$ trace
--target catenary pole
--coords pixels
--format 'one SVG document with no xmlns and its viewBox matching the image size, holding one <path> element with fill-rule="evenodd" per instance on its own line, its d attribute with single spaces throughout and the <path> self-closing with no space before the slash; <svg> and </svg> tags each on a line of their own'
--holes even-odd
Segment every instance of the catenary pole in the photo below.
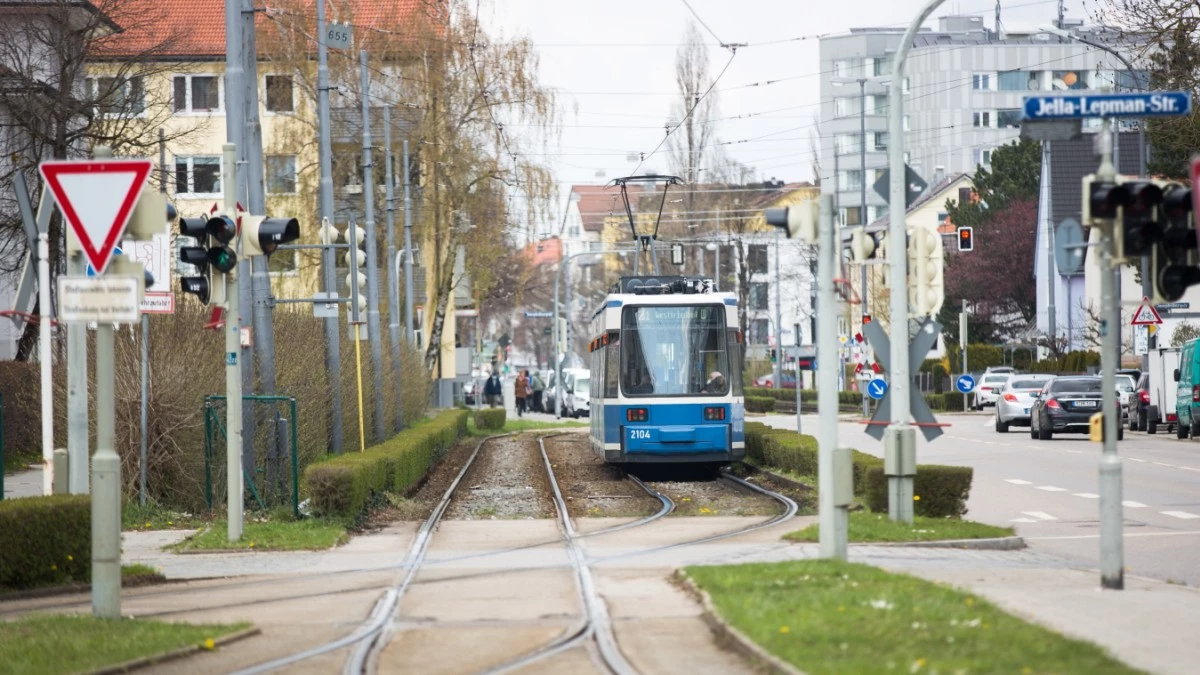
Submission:
<svg viewBox="0 0 1200 675">
<path fill-rule="evenodd" d="M 320 211 L 323 220 L 333 226 L 334 222 L 334 197 L 332 179 L 332 158 L 330 116 L 326 5 L 325 0 L 316 0 L 317 20 L 318 67 L 317 74 L 319 194 Z M 343 422 L 339 319 L 335 316 L 324 319 L 326 351 L 325 358 L 330 399 L 330 431 L 328 450 L 339 455 L 343 448 Z M 324 247 L 321 251 L 321 272 L 324 291 L 330 298 L 338 295 L 336 275 L 335 249 Z M 335 243 L 331 240 L 324 243 Z"/>
<path fill-rule="evenodd" d="M 405 332 L 410 348 L 418 347 L 415 342 L 414 325 L 413 254 L 411 232 L 412 226 L 410 180 L 411 173 L 408 140 L 404 139 L 402 148 L 404 169 L 404 243 L 405 247 L 404 262 L 405 288 L 405 306 L 404 310 Z"/>
<path fill-rule="evenodd" d="M 833 285 L 835 258 L 838 254 L 834 221 L 832 194 L 820 195 L 818 265 L 818 354 L 823 355 L 818 361 L 818 411 L 820 416 L 818 477 L 819 491 L 819 547 L 821 557 L 843 559 L 847 558 L 847 539 L 848 517 L 847 509 L 836 506 L 834 463 L 838 440 L 838 408 L 837 371 L 840 367 L 840 360 L 828 356 L 837 353 L 836 320 L 836 301 Z"/>
<path fill-rule="evenodd" d="M 391 106 L 384 106 L 383 110 L 386 199 L 387 229 L 386 234 L 386 254 L 388 278 L 387 296 L 389 301 L 389 329 L 391 340 L 392 366 L 390 373 L 395 395 L 396 417 L 394 427 L 397 432 L 403 428 L 400 376 L 401 372 L 401 353 L 399 279 L 397 265 L 393 264 L 396 258 L 395 213 L 395 198 L 391 126 Z"/>
<path fill-rule="evenodd" d="M 383 394 L 382 340 L 379 304 L 378 263 L 374 200 L 376 186 L 374 180 L 372 137 L 369 107 L 370 103 L 367 50 L 360 50 L 363 159 L 363 186 L 365 217 L 365 260 L 368 308 L 367 313 L 373 375 L 374 428 L 376 443 L 385 440 L 385 402 Z"/>
</svg>

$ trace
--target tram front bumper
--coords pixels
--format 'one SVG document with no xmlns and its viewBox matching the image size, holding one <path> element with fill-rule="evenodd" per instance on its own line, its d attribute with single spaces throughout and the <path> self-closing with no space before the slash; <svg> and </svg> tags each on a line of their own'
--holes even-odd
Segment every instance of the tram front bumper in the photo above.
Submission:
<svg viewBox="0 0 1200 675">
<path fill-rule="evenodd" d="M 691 462 L 722 461 L 735 461 L 744 457 L 744 447 L 735 447 L 731 437 L 731 426 L 727 424 L 683 425 L 661 426 L 637 425 L 621 426 L 621 450 L 605 450 L 606 461 L 645 462 L 663 462 L 680 461 Z"/>
</svg>

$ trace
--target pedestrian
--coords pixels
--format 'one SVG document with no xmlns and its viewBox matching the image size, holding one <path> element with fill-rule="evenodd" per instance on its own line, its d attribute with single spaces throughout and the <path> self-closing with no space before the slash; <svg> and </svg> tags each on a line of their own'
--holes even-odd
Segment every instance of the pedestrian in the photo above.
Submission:
<svg viewBox="0 0 1200 675">
<path fill-rule="evenodd" d="M 529 389 L 529 381 L 527 375 L 527 371 L 518 371 L 514 384 L 514 393 L 516 404 L 516 411 L 519 417 L 523 416 L 527 396 Z"/>
<path fill-rule="evenodd" d="M 539 374 L 535 371 L 532 376 L 531 381 L 532 392 L 533 398 L 532 409 L 541 412 L 546 412 L 543 407 L 543 402 L 542 400 L 545 388 L 545 384 Z"/>
<path fill-rule="evenodd" d="M 502 384 L 499 375 L 493 369 L 485 385 L 484 394 L 489 406 L 493 408 L 496 407 L 498 401 L 502 402 Z"/>
</svg>

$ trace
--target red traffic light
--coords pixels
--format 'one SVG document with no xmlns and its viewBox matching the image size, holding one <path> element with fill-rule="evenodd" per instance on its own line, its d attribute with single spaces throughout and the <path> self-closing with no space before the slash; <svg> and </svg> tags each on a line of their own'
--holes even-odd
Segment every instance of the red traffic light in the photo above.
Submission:
<svg viewBox="0 0 1200 675">
<path fill-rule="evenodd" d="M 958 250 L 963 251 L 973 251 L 973 227 L 960 227 L 958 230 Z"/>
<path fill-rule="evenodd" d="M 862 323 L 864 326 L 867 324 L 871 323 L 872 319 L 872 315 L 863 315 L 862 318 Z"/>
</svg>

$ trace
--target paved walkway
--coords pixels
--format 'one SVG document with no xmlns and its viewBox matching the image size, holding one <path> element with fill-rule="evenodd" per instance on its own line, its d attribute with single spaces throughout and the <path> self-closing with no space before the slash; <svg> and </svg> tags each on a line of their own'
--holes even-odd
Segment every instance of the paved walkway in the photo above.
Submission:
<svg viewBox="0 0 1200 675">
<path fill-rule="evenodd" d="M 18 472 L 4 476 L 4 495 L 5 499 L 35 496 L 42 496 L 42 469 L 40 468 Z"/>
</svg>

